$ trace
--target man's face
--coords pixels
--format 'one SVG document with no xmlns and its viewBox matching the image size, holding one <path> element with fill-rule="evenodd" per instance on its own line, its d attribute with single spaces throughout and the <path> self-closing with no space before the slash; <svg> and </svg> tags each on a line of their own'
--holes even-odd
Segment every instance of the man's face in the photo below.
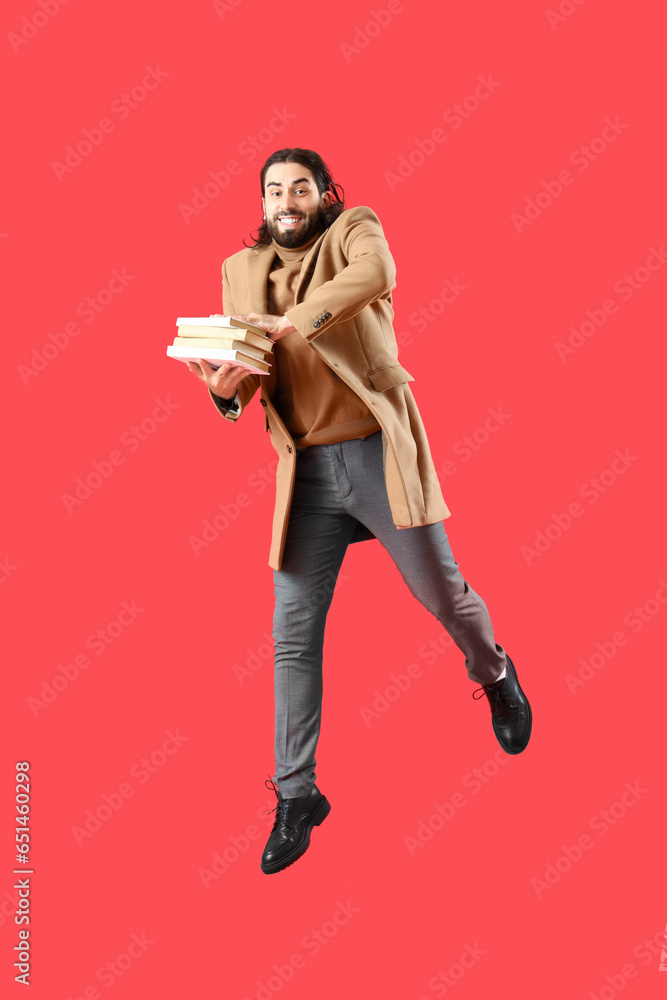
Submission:
<svg viewBox="0 0 667 1000">
<path fill-rule="evenodd" d="M 320 196 L 315 179 L 308 168 L 298 163 L 275 163 L 268 169 L 265 179 L 265 196 L 261 199 L 269 233 L 280 246 L 287 248 L 299 248 L 324 228 L 322 216 L 323 210 L 331 204 L 332 196 L 329 191 Z"/>
</svg>

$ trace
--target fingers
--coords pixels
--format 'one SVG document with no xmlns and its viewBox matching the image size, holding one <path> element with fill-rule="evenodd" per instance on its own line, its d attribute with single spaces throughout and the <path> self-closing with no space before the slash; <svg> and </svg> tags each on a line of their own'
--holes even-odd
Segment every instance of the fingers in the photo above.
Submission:
<svg viewBox="0 0 667 1000">
<path fill-rule="evenodd" d="M 271 315 L 252 312 L 248 314 L 230 314 L 232 318 L 244 323 L 248 323 L 259 327 L 265 330 L 274 326 L 277 317 Z"/>
<path fill-rule="evenodd" d="M 233 398 L 236 394 L 238 386 L 248 375 L 252 374 L 247 368 L 230 362 L 225 362 L 217 369 L 213 368 L 206 360 L 201 358 L 196 361 L 187 361 L 188 368 L 202 380 L 206 383 L 211 391 L 224 398 Z"/>
<path fill-rule="evenodd" d="M 225 395 L 234 394 L 237 386 L 249 373 L 247 368 L 225 361 L 218 369 L 214 368 L 203 359 L 198 359 L 199 374 L 212 390 L 219 394 Z"/>
<path fill-rule="evenodd" d="M 229 379 L 235 386 L 251 373 L 247 368 L 240 366 L 232 366 L 232 368 L 229 372 Z"/>
<path fill-rule="evenodd" d="M 189 370 L 205 381 L 209 381 L 210 376 L 214 376 L 217 374 L 216 370 L 212 367 L 203 359 L 197 359 L 197 361 L 187 360 L 186 363 Z"/>
</svg>

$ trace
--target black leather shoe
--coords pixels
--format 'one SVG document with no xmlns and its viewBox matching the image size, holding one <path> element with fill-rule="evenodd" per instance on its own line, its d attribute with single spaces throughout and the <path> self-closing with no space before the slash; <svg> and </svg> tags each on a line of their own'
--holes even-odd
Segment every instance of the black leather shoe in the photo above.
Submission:
<svg viewBox="0 0 667 1000">
<path fill-rule="evenodd" d="M 264 784 L 275 792 L 278 799 L 273 827 L 261 859 L 261 870 L 268 875 L 283 870 L 303 855 L 309 846 L 312 828 L 316 825 L 320 825 L 329 813 L 331 808 L 328 801 L 315 785 L 304 797 L 284 798 L 270 777 Z"/>
<path fill-rule="evenodd" d="M 471 696 L 476 699 L 477 691 L 486 694 L 490 704 L 494 732 L 502 748 L 509 754 L 517 755 L 525 749 L 530 739 L 532 724 L 532 714 L 530 705 L 520 686 L 514 665 L 508 655 L 506 675 L 503 679 L 476 689 Z"/>
</svg>

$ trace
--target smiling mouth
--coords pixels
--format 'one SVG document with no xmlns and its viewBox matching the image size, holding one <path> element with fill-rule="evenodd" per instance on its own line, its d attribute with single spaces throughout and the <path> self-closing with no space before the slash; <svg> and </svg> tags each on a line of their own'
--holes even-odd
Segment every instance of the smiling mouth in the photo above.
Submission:
<svg viewBox="0 0 667 1000">
<path fill-rule="evenodd" d="M 287 228 L 293 228 L 297 226 L 301 221 L 300 217 L 287 216 L 285 217 L 280 217 L 278 221 L 283 224 Z"/>
</svg>

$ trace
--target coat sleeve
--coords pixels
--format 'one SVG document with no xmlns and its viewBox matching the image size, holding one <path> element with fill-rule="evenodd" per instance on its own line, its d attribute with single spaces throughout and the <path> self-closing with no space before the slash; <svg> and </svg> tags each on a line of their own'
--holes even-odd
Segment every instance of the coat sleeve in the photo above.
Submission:
<svg viewBox="0 0 667 1000">
<path fill-rule="evenodd" d="M 238 384 L 235 409 L 226 409 L 222 399 L 209 389 L 209 394 L 218 412 L 231 421 L 237 420 L 252 397 L 259 387 L 259 376 L 254 373 L 250 373 Z M 233 314 L 237 311 L 234 305 L 225 261 L 222 265 L 222 287 L 223 315 Z"/>
<path fill-rule="evenodd" d="M 340 272 L 313 291 L 305 302 L 298 303 L 284 313 L 299 333 L 309 341 L 336 324 L 353 318 L 368 305 L 395 288 L 396 267 L 378 218 L 370 208 L 362 206 L 351 210 L 339 219 L 342 229 L 340 236 L 341 245 L 347 264 Z"/>
</svg>

